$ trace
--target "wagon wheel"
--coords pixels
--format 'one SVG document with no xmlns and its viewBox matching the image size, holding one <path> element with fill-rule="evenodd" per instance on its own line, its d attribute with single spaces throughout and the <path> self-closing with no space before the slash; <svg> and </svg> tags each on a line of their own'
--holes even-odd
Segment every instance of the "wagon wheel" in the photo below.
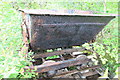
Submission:
<svg viewBox="0 0 120 80">
<path fill-rule="evenodd" d="M 88 69 L 89 72 L 81 74 L 83 73 L 80 72 L 74 75 L 76 78 L 76 80 L 80 80 L 78 79 L 83 80 L 97 80 L 100 75 L 97 73 L 96 75 L 96 70 L 93 70 L 89 69 L 91 70 Z M 90 67 L 92 67 L 91 65 Z M 88 66 L 88 65 L 87 64 L 87 66 Z M 94 73 L 94 71 L 95 71 L 95 72 Z M 85 75 L 86 75 L 86 76 L 85 77 Z"/>
<path fill-rule="evenodd" d="M 90 76 L 89 76 L 85 79 L 90 80 L 97 80 L 99 76 L 98 74 Z"/>
</svg>

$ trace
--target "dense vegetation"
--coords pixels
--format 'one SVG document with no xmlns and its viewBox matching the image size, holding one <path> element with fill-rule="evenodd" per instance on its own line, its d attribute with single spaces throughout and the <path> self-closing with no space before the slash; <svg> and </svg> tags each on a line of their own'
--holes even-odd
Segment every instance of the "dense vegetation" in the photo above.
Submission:
<svg viewBox="0 0 120 80">
<path fill-rule="evenodd" d="M 21 26 L 20 28 L 21 22 L 21 15 L 18 9 L 74 9 L 90 11 L 100 11 L 100 12 L 116 14 L 118 13 L 118 3 L 116 2 L 42 2 L 30 1 L 32 0 L 25 2 L 20 1 L 14 2 L 2 1 L 0 0 L 0 78 L 29 78 L 35 76 L 33 72 L 33 74 L 28 72 L 27 73 L 23 73 L 23 69 L 22 68 L 27 65 L 29 65 L 31 64 L 28 59 L 25 59 L 22 54 L 21 54 L 18 52 L 22 46 L 23 42 L 22 44 Z M 113 20 L 99 33 L 99 34 L 95 43 L 93 43 L 94 49 L 100 56 L 102 63 L 103 66 L 107 68 L 108 68 L 109 73 L 109 77 L 114 77 L 116 72 L 118 74 L 117 68 L 119 65 L 117 64 L 118 60 L 118 20 L 117 18 Z M 83 46 L 87 47 L 85 48 L 89 48 L 91 47 L 87 44 Z"/>
</svg>

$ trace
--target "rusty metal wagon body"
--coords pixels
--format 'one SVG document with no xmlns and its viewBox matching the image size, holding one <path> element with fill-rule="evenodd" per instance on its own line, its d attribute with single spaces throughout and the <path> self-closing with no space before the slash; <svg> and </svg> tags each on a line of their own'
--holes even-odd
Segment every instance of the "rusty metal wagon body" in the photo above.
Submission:
<svg viewBox="0 0 120 80">
<path fill-rule="evenodd" d="M 29 49 L 36 53 L 40 53 L 36 55 L 36 58 L 42 58 L 55 55 L 61 55 L 66 52 L 69 51 L 73 52 L 75 51 L 79 51 L 79 49 L 69 50 L 58 51 L 51 53 L 45 53 L 41 54 L 41 52 L 41 51 L 49 49 L 64 48 L 66 48 L 74 46 L 78 46 L 90 41 L 94 39 L 97 34 L 108 24 L 108 22 L 114 18 L 116 17 L 113 15 L 106 15 L 94 14 L 88 11 L 72 10 L 19 10 L 22 11 L 23 17 L 23 25 L 22 25 L 24 41 L 25 45 L 28 46 L 29 44 Z M 71 63 L 70 64 L 69 60 L 65 62 L 58 62 L 53 66 L 46 65 L 40 69 L 38 69 L 40 73 L 42 72 L 46 72 L 51 70 L 55 70 L 72 65 L 72 63 L 76 63 L 74 65 L 82 64 L 79 60 L 81 59 L 73 59 Z M 53 67 L 57 64 L 60 64 L 58 65 L 62 67 Z M 46 68 L 48 70 L 42 69 L 46 67 Z M 39 68 L 41 67 L 40 65 Z M 64 67 L 63 65 L 64 63 Z"/>
</svg>

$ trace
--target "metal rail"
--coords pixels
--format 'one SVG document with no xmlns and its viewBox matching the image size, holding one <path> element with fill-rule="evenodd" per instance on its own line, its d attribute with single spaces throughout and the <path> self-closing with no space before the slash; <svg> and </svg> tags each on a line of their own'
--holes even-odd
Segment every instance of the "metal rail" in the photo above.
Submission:
<svg viewBox="0 0 120 80">
<path fill-rule="evenodd" d="M 63 61 L 55 62 L 51 64 L 42 65 L 36 66 L 32 66 L 26 67 L 24 68 L 25 72 L 27 70 L 35 70 L 35 72 L 40 73 L 50 71 L 56 70 L 70 66 L 69 67 L 71 66 L 83 64 L 88 62 L 92 60 L 88 59 L 83 59 L 83 57 L 81 61 L 81 57 L 79 58 L 71 59 Z"/>
</svg>

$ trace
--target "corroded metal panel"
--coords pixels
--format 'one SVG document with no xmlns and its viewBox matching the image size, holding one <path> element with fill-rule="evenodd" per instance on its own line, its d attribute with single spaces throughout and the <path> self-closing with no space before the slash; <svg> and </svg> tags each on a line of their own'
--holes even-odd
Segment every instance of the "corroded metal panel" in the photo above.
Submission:
<svg viewBox="0 0 120 80">
<path fill-rule="evenodd" d="M 104 27 L 112 18 L 115 18 L 112 16 L 103 17 L 97 16 L 65 16 L 43 16 L 35 15 L 31 15 L 31 34 L 31 40 L 30 44 L 33 51 L 37 51 L 41 50 L 57 48 L 62 47 L 67 47 L 80 45 L 91 40 L 95 38 L 95 37 Z"/>
</svg>

